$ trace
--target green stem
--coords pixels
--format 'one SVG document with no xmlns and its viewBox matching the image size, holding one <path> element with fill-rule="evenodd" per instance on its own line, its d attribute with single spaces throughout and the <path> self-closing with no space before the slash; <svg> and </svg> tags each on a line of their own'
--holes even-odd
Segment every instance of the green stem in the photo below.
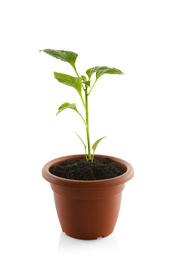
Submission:
<svg viewBox="0 0 173 260">
<path fill-rule="evenodd" d="M 89 118 L 88 103 L 88 87 L 86 84 L 85 93 L 85 98 L 86 114 L 86 132 L 87 136 L 88 152 L 88 161 L 91 161 L 92 160 L 91 155 L 90 141 L 89 128 Z"/>
</svg>

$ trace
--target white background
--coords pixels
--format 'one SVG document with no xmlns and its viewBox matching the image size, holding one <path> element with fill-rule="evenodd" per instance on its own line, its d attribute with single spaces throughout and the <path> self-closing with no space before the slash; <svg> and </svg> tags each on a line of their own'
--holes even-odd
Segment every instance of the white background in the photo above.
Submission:
<svg viewBox="0 0 173 260">
<path fill-rule="evenodd" d="M 0 8 L 1 41 L 0 56 L 0 112 L 1 134 L 0 147 L 1 151 L 0 164 L 0 211 L 1 259 L 6 260 L 16 259 L 20 260 L 41 259 L 131 259 L 135 260 L 152 259 L 173 259 L 172 245 L 173 239 L 172 180 L 173 136 L 173 105 L 172 101 L 173 73 L 173 28 L 172 1 L 149 0 L 141 1 L 137 0 L 105 1 L 100 0 L 26 1 L 2 1 Z M 73 131 L 77 131 L 85 139 L 85 130 L 79 117 L 71 110 L 65 112 L 56 117 L 57 108 L 64 102 L 76 102 L 80 111 L 83 113 L 79 97 L 74 89 L 60 84 L 53 78 L 53 71 L 74 75 L 71 66 L 38 51 L 45 48 L 70 50 L 79 53 L 76 65 L 80 74 L 84 74 L 87 69 L 93 66 L 106 66 L 115 67 L 122 70 L 126 76 L 112 75 L 105 75 L 99 80 L 90 97 L 90 120 L 91 142 L 105 135 L 107 136 L 98 147 L 97 153 L 115 156 L 127 160 L 134 166 L 135 176 L 125 187 L 119 218 L 115 230 L 109 237 L 92 241 L 83 241 L 70 238 L 62 233 L 56 214 L 52 192 L 49 184 L 41 176 L 41 168 L 49 160 L 65 155 L 83 153 L 83 147 Z"/>
</svg>

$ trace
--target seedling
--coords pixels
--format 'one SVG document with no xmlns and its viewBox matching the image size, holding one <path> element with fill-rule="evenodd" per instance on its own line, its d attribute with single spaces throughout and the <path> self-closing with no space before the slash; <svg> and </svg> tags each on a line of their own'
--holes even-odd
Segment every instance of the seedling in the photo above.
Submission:
<svg viewBox="0 0 173 260">
<path fill-rule="evenodd" d="M 89 117 L 88 98 L 92 91 L 96 83 L 101 76 L 105 74 L 124 74 L 121 70 L 104 66 L 96 66 L 91 68 L 86 71 L 86 76 L 79 76 L 75 64 L 78 54 L 74 53 L 75 52 L 68 51 L 48 49 L 43 49 L 45 50 L 40 50 L 62 61 L 67 62 L 72 66 L 77 76 L 77 77 L 61 73 L 55 72 L 54 73 L 54 77 L 61 83 L 67 85 L 76 89 L 80 97 L 83 104 L 83 106 L 85 110 L 85 119 L 82 115 L 78 110 L 76 104 L 74 103 L 70 103 L 66 102 L 61 105 L 58 109 L 57 115 L 68 108 L 72 109 L 77 112 L 85 124 L 87 140 L 87 146 L 80 136 L 76 133 L 79 138 L 83 144 L 84 146 L 85 151 L 86 159 L 88 162 L 93 162 L 95 151 L 99 143 L 105 136 L 97 140 L 92 146 L 93 153 L 91 154 L 90 136 L 89 127 Z M 91 84 L 91 78 L 94 73 L 95 73 L 95 80 L 93 84 Z M 85 98 L 82 97 L 84 96 Z"/>
</svg>

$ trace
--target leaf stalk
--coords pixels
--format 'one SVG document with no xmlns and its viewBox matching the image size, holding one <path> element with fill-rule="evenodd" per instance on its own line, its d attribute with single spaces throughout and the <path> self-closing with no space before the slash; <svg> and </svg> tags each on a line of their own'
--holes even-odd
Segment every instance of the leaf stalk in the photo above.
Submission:
<svg viewBox="0 0 173 260">
<path fill-rule="evenodd" d="M 89 95 L 94 87 L 97 81 L 97 79 L 96 79 L 92 87 L 91 88 L 91 89 L 88 94 Z"/>
</svg>

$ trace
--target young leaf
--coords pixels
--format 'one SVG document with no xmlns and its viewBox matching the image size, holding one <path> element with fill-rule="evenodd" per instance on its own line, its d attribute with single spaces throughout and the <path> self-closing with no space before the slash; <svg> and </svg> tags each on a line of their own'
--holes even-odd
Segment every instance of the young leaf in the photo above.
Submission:
<svg viewBox="0 0 173 260">
<path fill-rule="evenodd" d="M 109 74 L 123 74 L 123 72 L 122 71 L 115 68 L 112 68 L 104 66 L 96 66 L 92 68 L 91 68 L 86 71 L 87 76 L 88 74 L 89 79 L 91 78 L 92 74 L 96 72 L 96 80 L 101 76 L 106 73 Z"/>
<path fill-rule="evenodd" d="M 82 75 L 81 78 L 82 81 L 87 81 L 87 78 L 86 77 Z"/>
<path fill-rule="evenodd" d="M 39 50 L 42 51 L 56 58 L 61 60 L 62 61 L 70 63 L 73 67 L 75 66 L 75 62 L 78 56 L 78 54 L 74 53 L 75 52 L 60 50 L 49 49 L 45 49 L 43 50 Z"/>
<path fill-rule="evenodd" d="M 84 84 L 90 87 L 90 80 L 88 81 L 83 81 Z"/>
<path fill-rule="evenodd" d="M 88 80 L 88 82 L 86 77 L 82 75 L 81 77 L 82 83 L 83 83 L 88 86 L 90 87 L 90 80 Z"/>
<path fill-rule="evenodd" d="M 75 132 L 79 139 L 80 139 L 84 146 L 85 151 L 85 155 L 86 155 L 86 151 L 87 147 L 86 145 L 80 136 Z"/>
<path fill-rule="evenodd" d="M 92 147 L 93 151 L 93 156 L 94 154 L 96 149 L 99 143 L 102 139 L 106 137 L 107 136 L 103 137 L 99 139 L 94 143 Z"/>
<path fill-rule="evenodd" d="M 65 74 L 54 72 L 54 76 L 59 82 L 64 84 L 75 88 L 78 92 L 81 97 L 81 91 L 82 85 L 80 79 L 80 78 L 75 77 Z"/>
<path fill-rule="evenodd" d="M 57 115 L 64 110 L 68 108 L 70 108 L 76 111 L 77 113 L 78 111 L 76 107 L 76 104 L 74 103 L 71 104 L 67 102 L 63 103 L 58 109 L 58 111 L 56 115 Z"/>
</svg>

